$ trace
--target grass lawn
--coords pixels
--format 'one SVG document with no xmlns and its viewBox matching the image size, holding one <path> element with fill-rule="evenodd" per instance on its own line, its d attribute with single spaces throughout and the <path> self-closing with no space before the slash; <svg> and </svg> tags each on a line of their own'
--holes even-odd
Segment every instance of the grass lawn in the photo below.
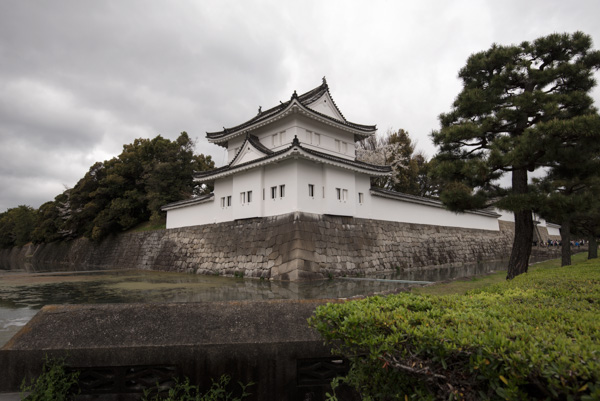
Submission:
<svg viewBox="0 0 600 401">
<path fill-rule="evenodd" d="M 413 293 L 427 295 L 441 295 L 464 294 L 468 291 L 485 287 L 502 282 L 506 281 L 506 271 L 498 271 L 487 275 L 455 280 L 447 283 L 439 283 L 422 287 L 416 287 L 411 290 Z M 537 263 L 530 266 L 528 271 L 534 271 L 538 269 L 550 269 L 560 267 L 561 259 L 553 259 L 546 261 Z M 588 252 L 582 252 L 572 256 L 572 262 L 573 264 L 587 260 Z"/>
<path fill-rule="evenodd" d="M 134 227 L 126 231 L 127 232 L 137 232 L 148 231 L 164 229 L 166 228 L 166 218 L 164 218 L 157 222 L 153 222 L 149 221 L 141 223 Z"/>
</svg>

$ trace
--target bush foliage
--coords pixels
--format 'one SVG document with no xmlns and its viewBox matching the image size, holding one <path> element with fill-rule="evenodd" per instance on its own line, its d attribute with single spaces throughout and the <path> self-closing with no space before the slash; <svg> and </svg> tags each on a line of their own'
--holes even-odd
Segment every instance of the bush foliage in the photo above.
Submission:
<svg viewBox="0 0 600 401">
<path fill-rule="evenodd" d="M 564 399 L 569 400 L 600 400 L 600 262 L 590 261 L 574 266 L 535 271 L 506 282 L 462 295 L 429 296 L 406 293 L 385 297 L 374 297 L 342 304 L 330 304 L 318 308 L 309 321 L 334 348 L 333 352 L 344 355 L 352 361 L 352 369 L 344 380 L 358 389 L 365 399 L 518 400 Z"/>
<path fill-rule="evenodd" d="M 44 362 L 41 375 L 35 379 L 28 385 L 24 379 L 21 385 L 21 399 L 29 401 L 64 401 L 72 399 L 75 394 L 78 393 L 78 382 L 79 372 L 68 372 L 66 368 L 64 359 L 51 359 L 46 356 Z"/>
</svg>

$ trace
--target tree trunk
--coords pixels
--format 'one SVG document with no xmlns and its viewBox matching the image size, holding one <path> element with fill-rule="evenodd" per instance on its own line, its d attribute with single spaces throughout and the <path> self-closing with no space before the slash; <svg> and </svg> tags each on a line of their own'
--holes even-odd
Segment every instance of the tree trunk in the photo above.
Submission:
<svg viewBox="0 0 600 401">
<path fill-rule="evenodd" d="M 570 218 L 566 218 L 561 222 L 561 226 L 560 230 L 562 246 L 561 253 L 561 266 L 567 266 L 571 265 L 571 250 L 570 243 L 571 239 L 570 230 Z"/>
<path fill-rule="evenodd" d="M 514 212 L 515 226 L 515 232 L 513 244 L 508 266 L 507 277 L 507 281 L 519 275 L 528 271 L 528 265 L 532 247 L 533 235 L 533 219 L 531 209 Z M 512 174 L 512 190 L 513 194 L 527 194 L 527 170 L 515 170 Z"/>
<path fill-rule="evenodd" d="M 588 249 L 589 247 L 588 255 L 588 259 L 593 259 L 598 258 L 598 246 L 596 236 L 592 233 L 588 238 Z"/>
</svg>

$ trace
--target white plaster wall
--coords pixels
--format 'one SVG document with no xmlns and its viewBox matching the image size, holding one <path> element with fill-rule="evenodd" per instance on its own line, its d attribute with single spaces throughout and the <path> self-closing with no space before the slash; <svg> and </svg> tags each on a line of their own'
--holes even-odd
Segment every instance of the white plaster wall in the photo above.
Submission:
<svg viewBox="0 0 600 401">
<path fill-rule="evenodd" d="M 265 166 L 264 171 L 264 208 L 263 216 L 270 216 L 288 213 L 298 210 L 297 198 L 298 194 L 297 173 L 297 164 L 295 160 L 287 160 L 277 164 Z M 271 199 L 271 187 L 276 187 L 277 194 L 275 199 Z M 285 196 L 280 198 L 280 185 L 285 185 Z"/>
<path fill-rule="evenodd" d="M 371 186 L 369 177 L 361 174 L 355 174 L 355 188 L 356 192 L 355 197 L 355 205 L 356 217 L 365 218 L 371 218 L 372 201 L 370 193 L 370 188 Z M 360 203 L 358 193 L 363 193 L 363 204 Z"/>
<path fill-rule="evenodd" d="M 441 226 L 481 229 L 499 231 L 499 226 L 497 218 L 467 213 L 461 214 L 457 214 L 442 208 L 394 200 L 377 196 L 371 196 L 371 219 L 387 220 L 410 223 L 425 224 Z"/>
<path fill-rule="evenodd" d="M 324 208 L 324 213 L 334 215 L 351 216 L 355 216 L 356 190 L 355 174 L 351 171 L 331 166 L 325 164 L 323 171 L 323 184 L 325 189 Z M 342 199 L 338 199 L 337 190 L 338 187 L 342 191 L 347 190 L 346 199 L 343 199 L 343 191 L 342 194 Z"/>
<path fill-rule="evenodd" d="M 548 235 L 553 236 L 560 236 L 560 227 L 558 227 L 554 225 L 547 225 Z"/>
<path fill-rule="evenodd" d="M 320 124 L 309 118 L 301 117 L 297 120 L 298 133 L 298 137 L 302 145 L 319 151 L 325 153 L 348 159 L 354 160 L 356 156 L 356 152 L 354 138 L 354 134 L 337 129 L 331 126 Z M 316 133 L 320 135 L 320 144 L 311 143 L 310 138 L 307 132 Z M 340 150 L 336 150 L 336 140 L 340 141 Z M 345 153 L 343 147 L 343 143 L 346 143 Z"/>
<path fill-rule="evenodd" d="M 213 200 L 208 202 L 170 210 L 167 213 L 166 229 L 198 225 L 209 224 L 214 222 L 213 218 L 216 202 Z"/>
<path fill-rule="evenodd" d="M 319 99 L 307 106 L 309 108 L 316 111 L 329 116 L 336 119 L 343 121 L 343 117 L 339 114 L 333 105 L 331 98 L 325 92 Z"/>
<path fill-rule="evenodd" d="M 228 141 L 227 154 L 228 159 L 227 160 L 227 164 L 231 163 L 231 162 L 237 153 L 245 139 L 245 136 L 241 135 L 239 136 L 234 138 Z"/>
<path fill-rule="evenodd" d="M 232 177 L 228 177 L 218 180 L 214 184 L 214 207 L 211 213 L 211 222 L 220 222 L 233 220 L 233 209 L 236 203 L 235 195 L 233 192 L 233 181 Z M 223 197 L 227 200 L 227 196 L 232 196 L 232 205 L 230 206 L 225 205 L 223 208 L 221 205 L 221 198 Z"/>
<path fill-rule="evenodd" d="M 514 222 L 514 213 L 511 211 L 507 211 L 495 208 L 494 211 L 499 214 L 502 215 L 497 219 L 510 222 Z"/>
<path fill-rule="evenodd" d="M 296 133 L 296 128 L 293 116 L 288 116 L 276 122 L 264 127 L 261 127 L 251 132 L 254 135 L 258 138 L 262 145 L 274 151 L 278 151 L 287 147 L 291 144 Z M 273 136 L 276 135 L 275 142 Z"/>
<path fill-rule="evenodd" d="M 245 218 L 258 217 L 262 216 L 262 206 L 263 168 L 257 168 L 237 174 L 233 178 L 232 193 L 233 191 L 233 207 L 232 211 L 233 219 L 241 219 Z M 252 191 L 252 198 L 250 203 L 247 198 L 248 191 Z M 245 203 L 242 203 L 241 198 L 242 191 L 244 193 L 245 199 Z"/>
<path fill-rule="evenodd" d="M 322 214 L 324 201 L 322 188 L 323 186 L 323 172 L 324 166 L 321 164 L 317 164 L 304 160 L 300 159 L 297 161 L 298 167 L 298 182 L 297 201 L 299 210 L 304 211 L 309 213 Z M 314 185 L 314 197 L 309 196 L 309 184 Z"/>
</svg>

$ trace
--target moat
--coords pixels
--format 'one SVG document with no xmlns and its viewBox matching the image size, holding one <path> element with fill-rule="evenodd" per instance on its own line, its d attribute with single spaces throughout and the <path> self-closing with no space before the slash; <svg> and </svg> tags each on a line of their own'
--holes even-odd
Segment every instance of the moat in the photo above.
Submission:
<svg viewBox="0 0 600 401">
<path fill-rule="evenodd" d="M 0 348 L 45 305 L 57 304 L 199 302 L 233 301 L 238 300 L 303 299 L 349 298 L 398 291 L 415 284 L 404 283 L 397 280 L 437 282 L 457 277 L 483 274 L 500 266 L 496 264 L 481 264 L 449 269 L 434 269 L 421 271 L 403 272 L 371 280 L 339 279 L 304 282 L 277 282 L 265 280 L 151 271 L 120 270 L 76 272 L 27 272 L 23 270 L 0 270 Z"/>
</svg>

